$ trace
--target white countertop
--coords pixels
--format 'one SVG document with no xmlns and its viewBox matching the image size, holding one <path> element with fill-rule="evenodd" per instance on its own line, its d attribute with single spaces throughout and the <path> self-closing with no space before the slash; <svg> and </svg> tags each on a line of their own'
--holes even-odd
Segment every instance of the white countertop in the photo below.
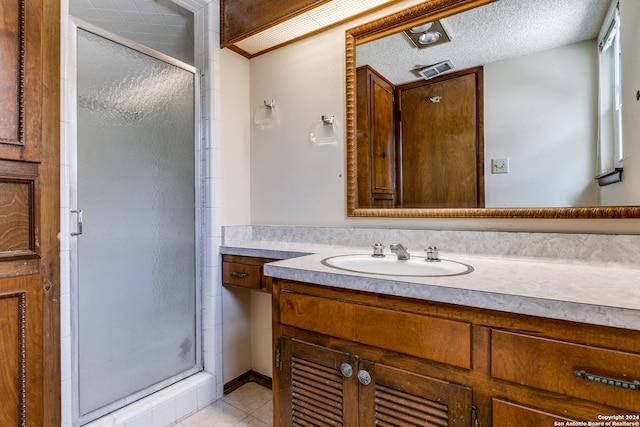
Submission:
<svg viewBox="0 0 640 427">
<path fill-rule="evenodd" d="M 350 272 L 323 265 L 321 261 L 332 256 L 357 253 L 364 254 L 370 253 L 370 249 L 284 243 L 253 242 L 247 244 L 221 247 L 221 253 L 261 257 L 286 258 L 281 261 L 265 264 L 264 274 L 269 276 L 341 288 L 427 300 L 522 314 L 640 330 L 640 268 L 624 266 L 596 266 L 583 263 L 538 261 L 534 259 L 498 258 L 439 253 L 441 258 L 464 263 L 473 267 L 474 271 L 465 275 L 437 277 L 391 276 Z"/>
</svg>

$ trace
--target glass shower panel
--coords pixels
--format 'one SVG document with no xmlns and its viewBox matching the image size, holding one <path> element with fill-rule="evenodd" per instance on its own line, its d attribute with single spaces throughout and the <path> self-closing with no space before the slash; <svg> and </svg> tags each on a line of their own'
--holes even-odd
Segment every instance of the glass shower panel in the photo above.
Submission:
<svg viewBox="0 0 640 427">
<path fill-rule="evenodd" d="M 77 297 L 79 410 L 80 417 L 197 368 L 196 343 L 196 267 L 194 111 L 194 73 L 78 28 L 78 46 L 77 205 L 83 215 L 83 230 L 77 241 Z"/>
</svg>

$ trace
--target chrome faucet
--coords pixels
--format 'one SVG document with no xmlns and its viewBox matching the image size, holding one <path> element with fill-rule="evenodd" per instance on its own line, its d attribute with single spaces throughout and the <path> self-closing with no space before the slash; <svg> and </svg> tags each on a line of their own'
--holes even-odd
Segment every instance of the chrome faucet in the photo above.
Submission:
<svg viewBox="0 0 640 427">
<path fill-rule="evenodd" d="M 379 258 L 385 257 L 383 250 L 384 250 L 384 245 L 381 243 L 377 243 L 372 246 L 373 250 L 373 254 L 370 256 L 374 257 Z"/>
<path fill-rule="evenodd" d="M 436 262 L 440 261 L 439 254 L 439 249 L 435 246 L 430 246 L 426 249 L 427 253 L 426 261 L 431 262 Z"/>
<path fill-rule="evenodd" d="M 390 250 L 397 255 L 397 259 L 400 260 L 408 260 L 410 257 L 410 255 L 406 248 L 401 244 L 399 244 L 401 243 L 393 245 L 395 244 L 390 245 Z"/>
</svg>

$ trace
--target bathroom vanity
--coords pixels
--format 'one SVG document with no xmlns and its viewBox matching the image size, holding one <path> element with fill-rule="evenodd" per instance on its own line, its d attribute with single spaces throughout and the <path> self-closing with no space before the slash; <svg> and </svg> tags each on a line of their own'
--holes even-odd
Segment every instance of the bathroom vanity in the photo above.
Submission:
<svg viewBox="0 0 640 427">
<path fill-rule="evenodd" d="M 637 421 L 640 405 L 640 332 L 467 307 L 335 288 L 294 281 L 274 279 L 274 328 L 276 363 L 274 374 L 276 422 L 285 427 L 308 418 L 350 426 L 368 426 L 384 420 L 399 420 L 413 426 L 441 425 L 458 426 L 553 426 L 556 421 L 599 421 L 602 416 L 625 415 Z"/>
<path fill-rule="evenodd" d="M 638 269 L 478 257 L 460 257 L 455 259 L 475 267 L 473 273 L 446 277 L 407 277 L 342 271 L 321 262 L 337 252 L 333 247 L 325 252 L 264 264 L 264 275 L 271 278 L 273 289 L 273 378 L 275 425 L 290 426 L 311 418 L 321 423 L 350 426 L 373 425 L 384 421 L 406 423 L 399 425 L 500 426 L 551 426 L 572 421 L 583 422 L 625 421 L 640 423 L 640 317 L 637 310 L 638 296 L 632 285 L 638 276 Z M 617 278 L 608 288 L 601 285 L 607 273 Z"/>
</svg>

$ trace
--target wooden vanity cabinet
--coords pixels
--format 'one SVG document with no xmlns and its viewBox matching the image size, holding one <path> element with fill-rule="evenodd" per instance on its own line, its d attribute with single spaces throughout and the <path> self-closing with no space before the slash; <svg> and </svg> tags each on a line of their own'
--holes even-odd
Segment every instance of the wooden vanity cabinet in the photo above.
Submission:
<svg viewBox="0 0 640 427">
<path fill-rule="evenodd" d="M 569 421 L 596 422 L 603 416 L 633 416 L 640 416 L 640 370 L 640 331 L 613 328 L 367 293 L 278 279 L 273 280 L 274 391 L 274 426 L 327 425 L 362 426 L 379 425 L 519 426 L 532 427 L 561 425 Z"/>
<path fill-rule="evenodd" d="M 222 285 L 229 286 L 239 287 L 262 292 L 271 293 L 272 285 L 271 277 L 265 277 L 263 273 L 263 267 L 265 263 L 277 261 L 276 259 L 231 255 L 222 255 Z"/>
<path fill-rule="evenodd" d="M 274 290 L 274 330 L 276 354 L 274 376 L 275 426 L 307 425 L 332 425 L 355 426 L 392 425 L 467 427 L 473 425 L 472 390 L 468 387 L 422 373 L 420 367 L 412 362 L 414 356 L 429 357 L 449 363 L 455 369 L 462 370 L 470 367 L 471 332 L 469 323 L 449 320 L 417 313 L 399 311 L 327 296 L 320 293 L 308 293 L 296 284 L 276 280 Z M 407 324 L 407 328 L 398 328 L 399 323 Z M 449 348 L 437 344 L 444 342 L 449 343 Z"/>
<path fill-rule="evenodd" d="M 466 427 L 471 425 L 471 389 L 386 365 L 365 360 L 358 356 L 284 336 L 280 340 L 280 396 L 280 426 L 306 425 L 332 425 L 355 426 L 393 425 L 427 426 L 442 425 Z"/>
</svg>

